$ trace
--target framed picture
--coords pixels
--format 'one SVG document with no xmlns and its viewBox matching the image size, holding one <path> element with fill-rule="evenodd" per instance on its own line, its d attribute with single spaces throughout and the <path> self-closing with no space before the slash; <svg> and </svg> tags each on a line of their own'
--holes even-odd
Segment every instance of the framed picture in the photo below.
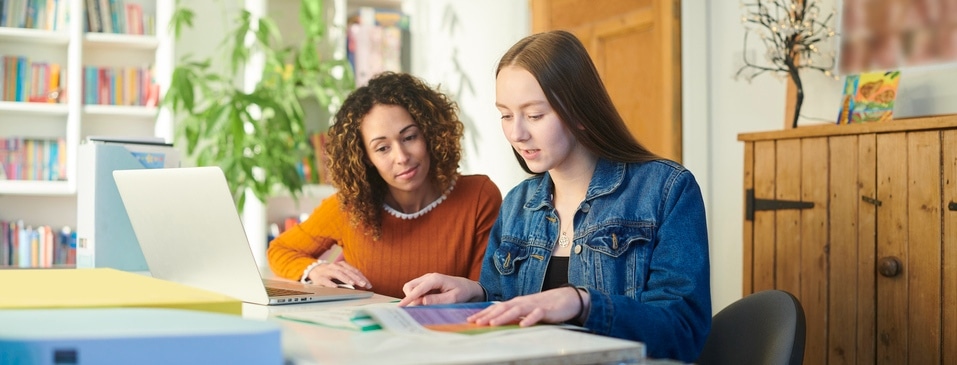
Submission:
<svg viewBox="0 0 957 365">
<path fill-rule="evenodd" d="M 893 119 L 893 110 L 900 78 L 900 71 L 888 71 L 886 72 L 876 72 L 848 75 L 845 79 L 845 83 L 842 95 L 841 109 L 838 117 L 837 124 L 844 124 L 886 121 Z"/>
<path fill-rule="evenodd" d="M 838 59 L 838 73 L 845 75 L 882 70 L 882 71 L 930 65 L 957 64 L 957 0 L 843 0 L 840 30 L 840 41 Z"/>
</svg>

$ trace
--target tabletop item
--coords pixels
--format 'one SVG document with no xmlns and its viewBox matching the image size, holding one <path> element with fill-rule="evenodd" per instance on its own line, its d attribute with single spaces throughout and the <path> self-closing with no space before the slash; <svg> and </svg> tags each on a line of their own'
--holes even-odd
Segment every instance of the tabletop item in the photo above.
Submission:
<svg viewBox="0 0 957 365">
<path fill-rule="evenodd" d="M 68 364 L 241 364 L 283 364 L 280 325 L 273 322 L 252 320 L 233 315 L 178 309 L 154 308 L 84 308 L 80 309 L 42 309 L 0 310 L 0 360 L 5 364 L 35 364 L 39 365 Z"/>
<path fill-rule="evenodd" d="M 293 281 L 264 280 L 256 263 L 222 170 L 218 166 L 182 168 L 133 170 L 118 170 L 113 173 L 120 194 L 152 276 L 228 295 L 246 302 L 260 304 L 285 304 L 370 297 L 372 292 L 309 285 Z M 267 286 L 284 293 L 267 294 Z"/>
</svg>

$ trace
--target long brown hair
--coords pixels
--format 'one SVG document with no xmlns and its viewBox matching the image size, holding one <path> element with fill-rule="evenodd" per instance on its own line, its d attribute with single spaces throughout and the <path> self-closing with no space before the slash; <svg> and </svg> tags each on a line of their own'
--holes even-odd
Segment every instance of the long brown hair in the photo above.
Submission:
<svg viewBox="0 0 957 365">
<path fill-rule="evenodd" d="M 515 65 L 528 71 L 536 78 L 549 102 L 567 128 L 583 146 L 599 157 L 613 161 L 628 162 L 640 162 L 661 159 L 638 142 L 630 132 L 614 105 L 586 49 L 577 37 L 566 31 L 556 30 L 530 35 L 517 42 L 502 56 L 495 73 L 496 77 L 504 67 Z M 513 149 L 515 157 L 526 172 L 533 174 L 521 156 Z M 579 124 L 585 128 L 578 128 Z"/>
<path fill-rule="evenodd" d="M 423 134 L 431 163 L 429 174 L 430 180 L 439 191 L 445 192 L 459 175 L 458 167 L 461 156 L 461 140 L 465 126 L 457 116 L 457 105 L 444 94 L 436 91 L 419 79 L 406 73 L 385 72 L 375 76 L 366 85 L 355 90 L 348 96 L 335 116 L 335 122 L 329 129 L 325 148 L 329 159 L 327 164 L 332 184 L 337 190 L 338 197 L 345 211 L 351 215 L 350 222 L 354 227 L 364 227 L 377 241 L 381 236 L 382 208 L 388 189 L 388 185 L 369 161 L 360 131 L 361 121 L 375 105 L 396 105 L 406 109 Z"/>
</svg>

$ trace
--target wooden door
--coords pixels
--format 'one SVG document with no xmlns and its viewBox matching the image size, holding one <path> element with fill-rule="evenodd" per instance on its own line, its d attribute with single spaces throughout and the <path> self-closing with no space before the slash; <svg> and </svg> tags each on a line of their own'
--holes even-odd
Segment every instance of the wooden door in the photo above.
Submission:
<svg viewBox="0 0 957 365">
<path fill-rule="evenodd" d="M 806 318 L 805 364 L 824 364 L 826 351 L 829 249 L 828 244 L 828 195 L 833 179 L 827 171 L 829 138 L 816 137 L 756 141 L 745 145 L 745 187 L 752 213 L 745 220 L 744 244 L 744 295 L 770 289 L 786 290 L 796 296 L 802 304 Z"/>
<path fill-rule="evenodd" d="M 875 304 L 877 211 L 876 182 L 877 170 L 876 133 L 829 137 L 828 162 L 830 179 L 829 207 L 828 263 L 823 269 L 827 274 L 827 300 L 822 311 L 826 325 L 819 333 L 808 332 L 808 340 L 827 345 L 826 353 L 819 348 L 814 352 L 806 351 L 805 363 L 830 364 L 875 364 L 876 313 Z"/>
<path fill-rule="evenodd" d="M 880 204 L 877 210 L 877 296 L 876 300 L 877 324 L 877 364 L 939 364 L 941 343 L 942 256 L 941 135 L 939 131 L 913 132 L 879 134 L 877 140 L 877 199 Z"/>
<path fill-rule="evenodd" d="M 574 33 L 586 46 L 615 104 L 629 128 L 639 141 L 656 154 L 681 162 L 681 93 L 679 0 L 530 0 L 533 32 L 561 29 Z"/>
</svg>

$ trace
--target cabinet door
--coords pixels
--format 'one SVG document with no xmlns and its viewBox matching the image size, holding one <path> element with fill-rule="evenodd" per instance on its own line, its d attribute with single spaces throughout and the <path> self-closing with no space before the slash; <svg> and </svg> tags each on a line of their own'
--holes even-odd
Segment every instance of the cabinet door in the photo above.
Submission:
<svg viewBox="0 0 957 365">
<path fill-rule="evenodd" d="M 745 258 L 750 264 L 750 274 L 746 270 L 745 291 L 754 292 L 770 289 L 784 290 L 793 294 L 801 301 L 805 311 L 807 323 L 806 363 L 824 363 L 827 343 L 828 255 L 828 141 L 826 137 L 756 141 L 752 147 L 746 148 L 747 163 L 746 176 L 753 189 L 753 221 L 746 223 L 745 242 Z M 813 204 L 796 210 L 794 202 Z"/>
<path fill-rule="evenodd" d="M 924 132 L 896 133 L 880 134 L 877 138 L 877 199 L 880 203 L 877 216 L 877 263 L 878 267 L 876 307 L 877 311 L 877 364 L 940 364 L 941 328 L 941 248 L 941 164 L 940 131 Z"/>
<path fill-rule="evenodd" d="M 942 364 L 957 364 L 957 130 L 948 130 L 943 132 L 942 140 L 943 196 L 943 202 L 946 208 L 943 219 L 943 281 L 942 312 L 943 320 L 942 347 Z"/>
<path fill-rule="evenodd" d="M 875 349 L 875 255 L 876 229 L 876 134 L 864 134 L 833 137 L 829 138 L 829 240 L 827 324 L 826 336 L 827 346 L 826 361 L 816 362 L 823 364 L 873 364 Z M 817 355 L 806 352 L 806 360 Z"/>
</svg>

